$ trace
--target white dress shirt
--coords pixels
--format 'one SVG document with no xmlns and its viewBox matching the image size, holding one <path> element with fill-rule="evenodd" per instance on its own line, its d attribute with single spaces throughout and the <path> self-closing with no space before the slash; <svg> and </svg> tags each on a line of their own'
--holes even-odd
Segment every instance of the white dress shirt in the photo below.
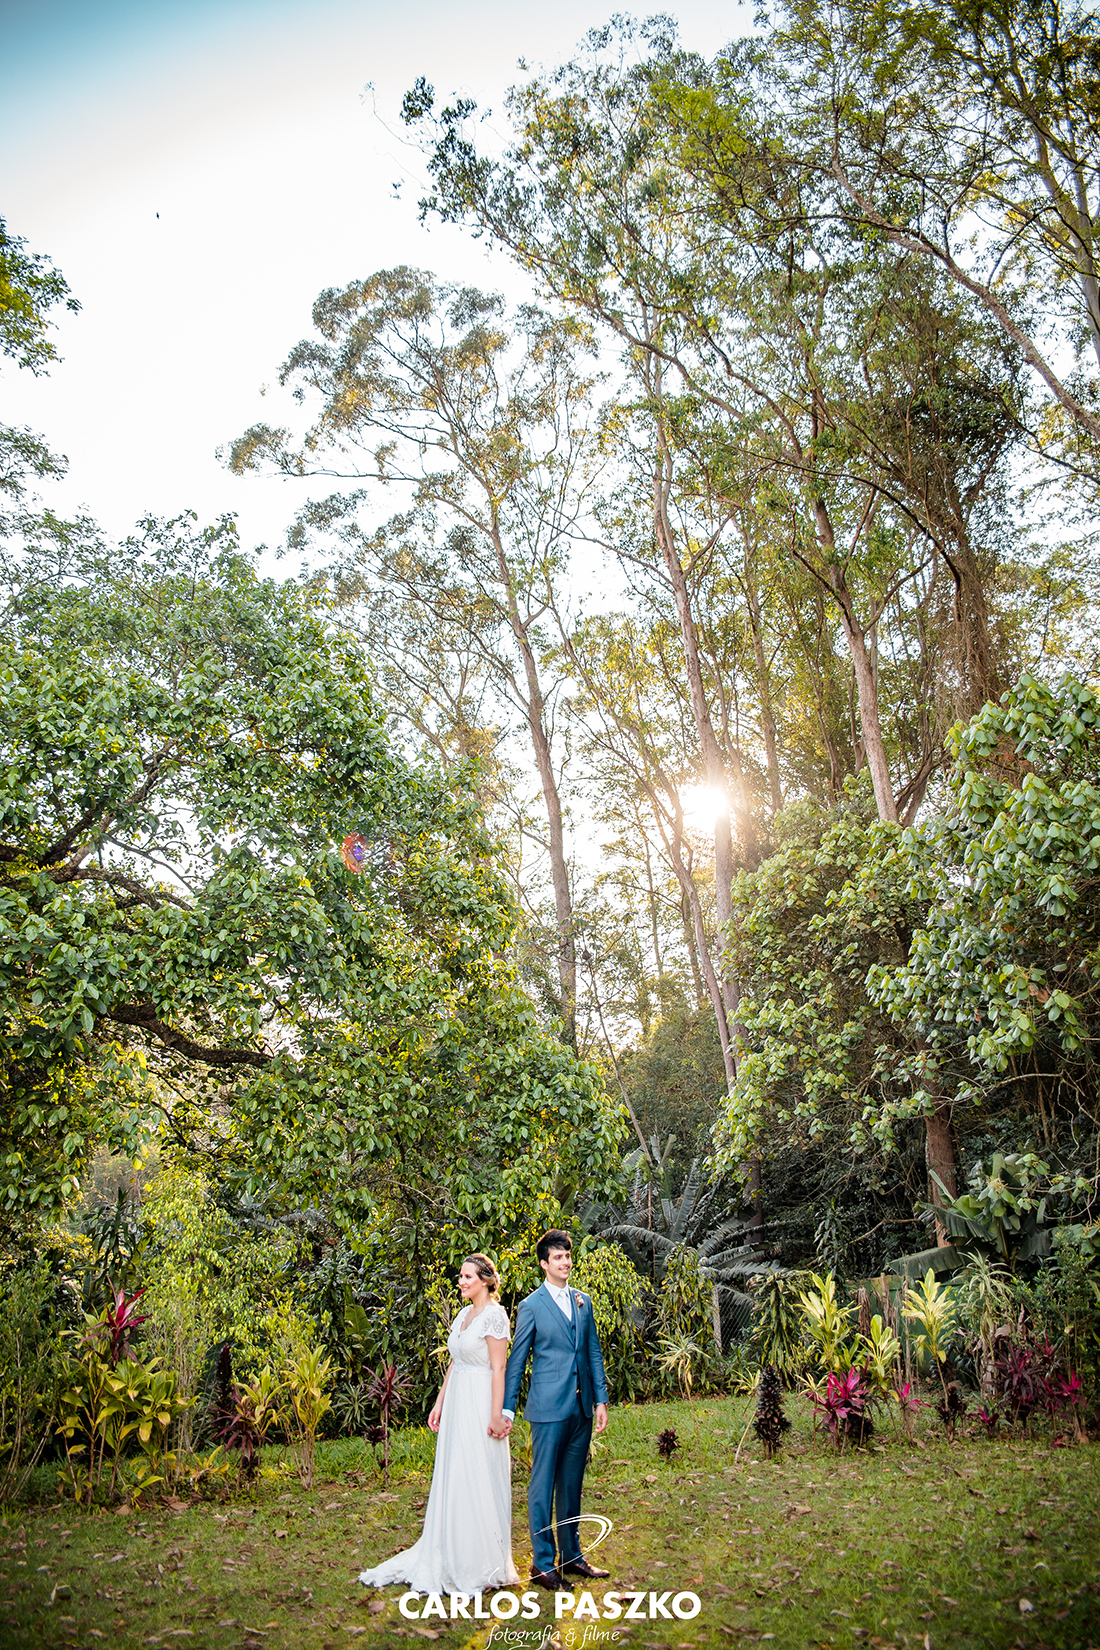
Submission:
<svg viewBox="0 0 1100 1650">
<path fill-rule="evenodd" d="M 547 1289 L 567 1320 L 571 1323 L 573 1316 L 573 1304 L 569 1286 L 557 1286 L 546 1279 L 543 1286 Z"/>
</svg>

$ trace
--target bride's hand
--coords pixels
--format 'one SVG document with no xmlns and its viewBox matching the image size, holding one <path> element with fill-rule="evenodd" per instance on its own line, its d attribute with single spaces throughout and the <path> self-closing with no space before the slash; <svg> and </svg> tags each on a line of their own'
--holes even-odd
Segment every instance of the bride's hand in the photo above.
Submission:
<svg viewBox="0 0 1100 1650">
<path fill-rule="evenodd" d="M 440 1424 L 441 1414 L 441 1405 L 437 1402 L 433 1407 L 428 1417 L 427 1423 L 430 1430 L 434 1433 L 438 1432 Z"/>
</svg>

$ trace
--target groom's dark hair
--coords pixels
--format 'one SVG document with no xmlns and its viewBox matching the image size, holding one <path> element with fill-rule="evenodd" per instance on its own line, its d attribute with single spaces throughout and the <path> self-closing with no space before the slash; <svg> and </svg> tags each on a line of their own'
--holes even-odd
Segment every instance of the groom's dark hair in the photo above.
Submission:
<svg viewBox="0 0 1100 1650">
<path fill-rule="evenodd" d="M 571 1252 L 572 1242 L 570 1235 L 565 1230 L 553 1229 L 544 1233 L 539 1239 L 536 1246 L 536 1257 L 540 1263 L 548 1260 L 551 1250 L 562 1249 Z"/>
</svg>

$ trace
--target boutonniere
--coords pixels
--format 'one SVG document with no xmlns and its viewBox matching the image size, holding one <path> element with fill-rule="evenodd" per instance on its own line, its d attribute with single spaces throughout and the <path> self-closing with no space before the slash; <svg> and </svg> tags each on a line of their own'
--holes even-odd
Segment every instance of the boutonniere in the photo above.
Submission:
<svg viewBox="0 0 1100 1650">
<path fill-rule="evenodd" d="M 574 1291 L 574 1299 L 577 1306 L 579 1308 L 583 1307 L 584 1301 L 584 1296 L 578 1291 Z"/>
</svg>

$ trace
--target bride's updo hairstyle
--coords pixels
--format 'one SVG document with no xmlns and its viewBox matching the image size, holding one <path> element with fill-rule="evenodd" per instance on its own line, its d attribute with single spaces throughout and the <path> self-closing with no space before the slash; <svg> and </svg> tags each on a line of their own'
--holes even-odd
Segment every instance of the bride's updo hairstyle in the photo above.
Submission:
<svg viewBox="0 0 1100 1650">
<path fill-rule="evenodd" d="M 499 1294 L 500 1284 L 499 1275 L 495 1266 L 489 1257 L 481 1253 L 474 1253 L 464 1258 L 463 1265 L 470 1265 L 474 1267 L 478 1276 L 487 1286 L 491 1297 Z"/>
</svg>

